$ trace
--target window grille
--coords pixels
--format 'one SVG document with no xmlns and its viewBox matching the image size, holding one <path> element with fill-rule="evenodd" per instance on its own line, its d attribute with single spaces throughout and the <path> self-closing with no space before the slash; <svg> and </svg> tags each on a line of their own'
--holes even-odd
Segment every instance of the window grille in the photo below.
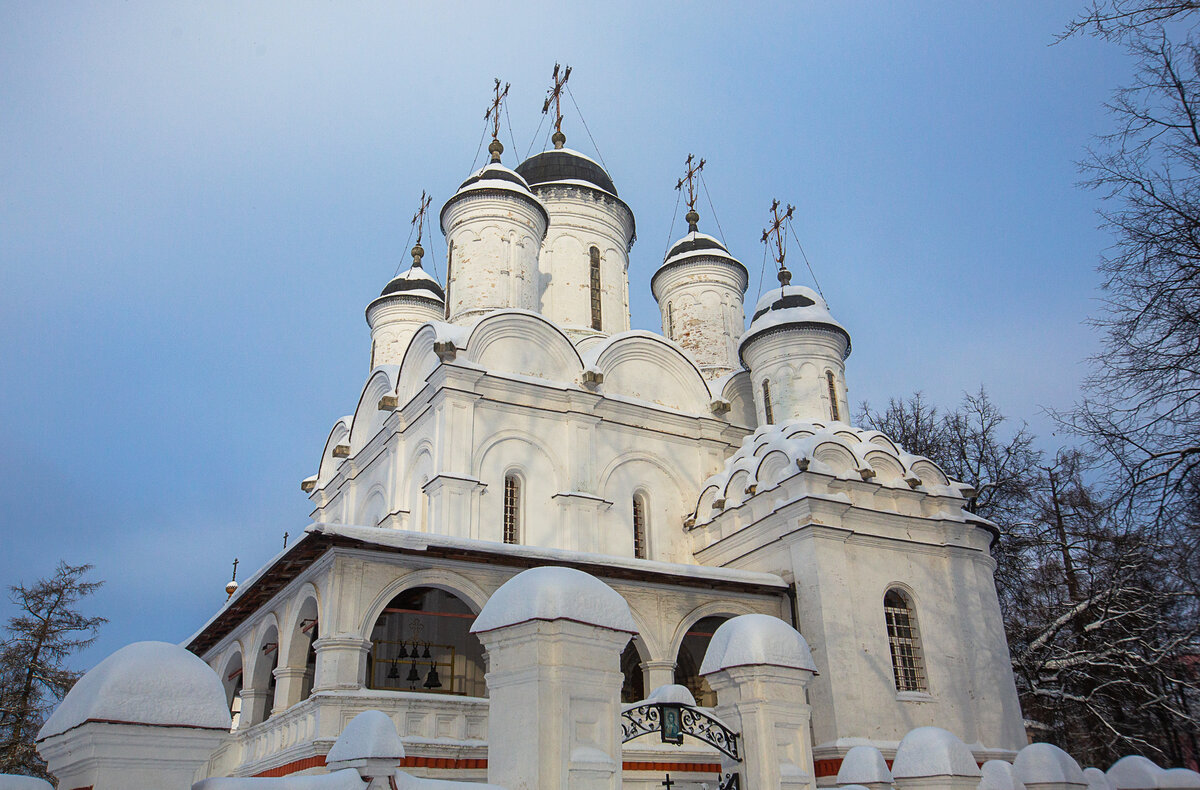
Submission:
<svg viewBox="0 0 1200 790">
<path fill-rule="evenodd" d="M 448 321 L 450 315 L 451 305 L 450 294 L 452 275 L 454 244 L 453 239 L 448 244 L 446 285 L 444 294 L 445 298 L 445 316 Z"/>
<path fill-rule="evenodd" d="M 645 504 L 643 496 L 639 494 L 634 496 L 632 501 L 633 515 L 634 552 L 635 558 L 647 559 L 647 545 L 645 515 Z"/>
<path fill-rule="evenodd" d="M 505 477 L 504 500 L 504 543 L 515 544 L 519 542 L 521 482 L 515 475 L 509 475 Z"/>
<path fill-rule="evenodd" d="M 600 267 L 600 253 L 597 247 L 593 246 L 590 250 L 590 285 L 591 307 L 591 328 L 595 330 L 601 330 L 601 290 Z"/>
<path fill-rule="evenodd" d="M 774 424 L 773 406 L 771 401 L 769 380 L 764 379 L 762 386 L 762 391 L 764 406 L 765 419 L 767 424 Z"/>
<path fill-rule="evenodd" d="M 923 658 L 915 614 L 906 596 L 898 590 L 889 590 L 885 596 L 884 607 L 895 684 L 897 691 L 926 691 L 927 687 L 923 662 Z"/>
<path fill-rule="evenodd" d="M 837 395 L 834 375 L 832 371 L 826 371 L 826 375 L 830 402 L 831 416 L 833 421 L 840 421 Z"/>
</svg>

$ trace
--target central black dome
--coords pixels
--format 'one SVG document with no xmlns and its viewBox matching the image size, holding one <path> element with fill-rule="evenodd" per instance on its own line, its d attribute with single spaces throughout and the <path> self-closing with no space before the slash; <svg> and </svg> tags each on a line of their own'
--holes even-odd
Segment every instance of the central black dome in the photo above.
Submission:
<svg viewBox="0 0 1200 790">
<path fill-rule="evenodd" d="M 531 186 L 544 183 L 572 180 L 587 182 L 615 196 L 618 194 L 612 179 L 599 164 L 585 156 L 569 149 L 551 149 L 535 155 L 517 166 L 516 171 Z"/>
</svg>

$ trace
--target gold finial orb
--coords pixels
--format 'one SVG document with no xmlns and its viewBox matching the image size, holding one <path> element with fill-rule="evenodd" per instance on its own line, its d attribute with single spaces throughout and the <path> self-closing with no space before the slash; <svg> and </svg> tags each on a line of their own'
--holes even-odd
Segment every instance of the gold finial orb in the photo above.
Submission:
<svg viewBox="0 0 1200 790">
<path fill-rule="evenodd" d="M 491 155 L 491 162 L 498 163 L 501 161 L 501 155 L 504 151 L 504 147 L 498 139 L 493 139 L 488 148 L 488 150 Z"/>
<path fill-rule="evenodd" d="M 554 145 L 555 149 L 563 149 L 566 139 L 565 134 L 560 131 L 556 131 L 552 136 L 551 139 Z"/>
<path fill-rule="evenodd" d="M 411 252 L 413 259 L 412 267 L 419 268 L 422 268 L 421 260 L 424 254 L 424 248 L 418 243 L 412 248 Z"/>
<path fill-rule="evenodd" d="M 688 223 L 689 228 L 689 232 L 696 233 L 698 229 L 699 214 L 693 209 L 685 215 L 685 219 Z"/>
<path fill-rule="evenodd" d="M 232 597 L 233 593 L 239 588 L 239 584 L 234 580 L 230 580 L 225 586 L 225 590 L 227 593 L 228 597 Z"/>
<path fill-rule="evenodd" d="M 786 267 L 781 267 L 777 275 L 781 286 L 782 287 L 789 286 L 793 275 Z"/>
</svg>

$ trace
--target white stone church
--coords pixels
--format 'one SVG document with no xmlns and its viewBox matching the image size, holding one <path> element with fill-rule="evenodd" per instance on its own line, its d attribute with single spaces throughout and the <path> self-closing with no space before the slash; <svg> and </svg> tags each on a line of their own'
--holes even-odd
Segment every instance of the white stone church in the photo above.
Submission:
<svg viewBox="0 0 1200 790">
<path fill-rule="evenodd" d="M 603 166 L 567 146 L 560 130 L 554 146 L 509 169 L 493 139 L 490 162 L 465 180 L 437 214 L 448 247 L 445 287 L 427 272 L 419 237 L 412 264 L 367 305 L 370 370 L 351 413 L 335 421 L 304 490 L 312 500 L 312 523 L 303 536 L 232 591 L 229 601 L 185 645 L 219 677 L 231 721 L 195 777 L 281 777 L 326 774 L 326 755 L 351 720 L 364 711 L 383 711 L 403 743 L 403 768 L 415 777 L 487 782 L 499 727 L 489 724 L 489 698 L 512 686 L 498 686 L 495 647 L 476 619 L 504 582 L 533 567 L 552 566 L 585 572 L 615 591 L 628 607 L 633 635 L 619 640 L 620 703 L 669 692 L 703 710 L 728 704 L 703 661 L 718 627 L 740 615 L 765 615 L 797 630 L 812 653 L 803 726 L 805 786 L 834 784 L 852 747 L 875 747 L 890 762 L 905 734 L 934 724 L 959 738 L 976 764 L 1011 759 L 1026 743 L 993 577 L 995 527 L 963 509 L 971 492 L 926 458 L 907 453 L 885 435 L 851 426 L 845 386 L 851 337 L 814 290 L 791 284 L 788 273 L 747 312 L 748 269 L 718 239 L 700 232 L 693 204 L 687 233 L 672 245 L 649 284 L 661 310 L 662 334 L 630 330 L 628 268 L 635 218 Z M 631 787 L 714 787 L 722 756 L 707 743 L 640 738 L 619 746 L 618 783 Z M 516 725 L 499 736 L 515 750 L 530 733 Z"/>
</svg>

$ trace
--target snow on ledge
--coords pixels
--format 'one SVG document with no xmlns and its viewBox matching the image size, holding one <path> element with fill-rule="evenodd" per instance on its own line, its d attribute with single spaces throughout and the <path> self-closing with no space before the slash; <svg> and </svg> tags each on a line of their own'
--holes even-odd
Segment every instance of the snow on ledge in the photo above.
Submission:
<svg viewBox="0 0 1200 790">
<path fill-rule="evenodd" d="M 377 710 L 368 710 L 357 715 L 347 725 L 326 756 L 326 764 L 339 763 L 360 760 L 379 759 L 401 761 L 405 756 L 405 751 L 391 718 L 386 714 Z"/>
<path fill-rule="evenodd" d="M 0 790 L 54 790 L 54 786 L 43 780 L 32 777 L 17 775 L 4 774 L 0 776 Z"/>
<path fill-rule="evenodd" d="M 763 614 L 747 614 L 735 617 L 721 624 L 714 633 L 701 665 L 700 674 L 704 675 L 733 667 L 749 665 L 772 665 L 816 672 L 816 666 L 806 641 L 796 630 L 779 618 Z"/>
<path fill-rule="evenodd" d="M 1084 788 L 1088 782 L 1077 762 L 1066 752 L 1057 746 L 1047 743 L 1032 743 L 1022 748 L 1017 754 L 1013 764 L 1016 775 L 1026 784 L 1073 784 Z"/>
<path fill-rule="evenodd" d="M 224 689 L 216 673 L 201 659 L 178 645 L 148 641 L 127 645 L 103 660 L 80 679 L 45 723 L 38 735 L 39 741 L 65 732 L 90 720 L 110 722 L 228 730 L 232 724 Z"/>
<path fill-rule="evenodd" d="M 480 633 L 533 620 L 556 620 L 563 619 L 635 634 L 638 629 L 634 623 L 627 603 L 615 590 L 589 574 L 568 567 L 543 566 L 521 572 L 504 583 L 489 599 L 470 629 L 472 633 Z"/>
<path fill-rule="evenodd" d="M 851 748 L 844 757 L 835 781 L 839 786 L 850 785 L 863 785 L 875 783 L 892 784 L 893 777 L 880 750 L 872 745 L 859 745 Z M 1005 788 L 1002 790 L 1012 790 L 1012 788 Z"/>
</svg>

